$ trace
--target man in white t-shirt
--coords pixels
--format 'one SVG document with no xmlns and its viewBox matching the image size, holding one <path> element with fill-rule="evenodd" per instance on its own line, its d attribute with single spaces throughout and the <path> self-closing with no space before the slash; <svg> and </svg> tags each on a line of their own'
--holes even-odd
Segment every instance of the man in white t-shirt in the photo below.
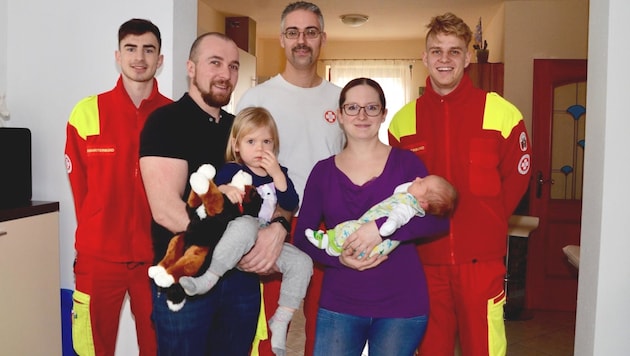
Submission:
<svg viewBox="0 0 630 356">
<path fill-rule="evenodd" d="M 261 106 L 270 111 L 277 123 L 280 139 L 280 152 L 278 157 L 280 164 L 287 167 L 289 176 L 294 183 L 301 202 L 306 181 L 312 168 L 318 161 L 338 153 L 343 147 L 345 138 L 337 119 L 336 113 L 341 88 L 325 80 L 317 74 L 317 61 L 322 47 L 326 41 L 323 16 L 319 8 L 314 4 L 300 1 L 288 5 L 282 13 L 280 43 L 284 49 L 287 60 L 284 71 L 265 82 L 247 91 L 237 104 L 237 112 L 246 107 L 253 106 Z M 258 239 L 252 251 L 244 257 L 239 266 L 246 271 L 262 274 L 268 273 L 274 264 L 279 254 L 282 241 Z M 306 318 L 306 340 L 305 355 L 312 355 L 314 342 L 315 326 L 321 281 L 321 272 L 316 267 L 314 272 L 304 305 L 304 311 Z M 278 299 L 280 279 L 277 275 L 263 277 L 264 291 L 265 309 L 271 313 L 276 307 L 275 303 Z M 273 355 L 267 341 L 262 341 L 259 348 L 260 355 Z"/>
</svg>

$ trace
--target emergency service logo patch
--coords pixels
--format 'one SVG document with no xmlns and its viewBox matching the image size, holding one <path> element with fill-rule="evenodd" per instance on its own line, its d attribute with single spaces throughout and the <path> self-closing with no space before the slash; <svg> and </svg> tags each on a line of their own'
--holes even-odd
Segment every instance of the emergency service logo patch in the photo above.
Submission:
<svg viewBox="0 0 630 356">
<path fill-rule="evenodd" d="M 325 112 L 324 117 L 327 122 L 331 123 L 335 123 L 337 119 L 336 114 L 336 112 L 332 110 L 329 110 Z"/>
<path fill-rule="evenodd" d="M 521 132 L 520 136 L 519 137 L 519 143 L 521 151 L 523 151 L 523 152 L 527 150 L 527 137 L 525 132 Z"/>
<path fill-rule="evenodd" d="M 518 172 L 522 175 L 524 175 L 528 173 L 531 165 L 530 159 L 530 155 L 528 154 L 524 154 L 520 159 L 518 165 Z"/>
<path fill-rule="evenodd" d="M 69 156 L 66 153 L 65 155 L 65 163 L 66 169 L 68 174 L 72 172 L 72 163 Z"/>
</svg>

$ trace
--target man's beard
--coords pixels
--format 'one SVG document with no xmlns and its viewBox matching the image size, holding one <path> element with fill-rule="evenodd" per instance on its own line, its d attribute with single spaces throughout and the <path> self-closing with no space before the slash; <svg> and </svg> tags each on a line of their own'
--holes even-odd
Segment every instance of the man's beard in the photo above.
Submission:
<svg viewBox="0 0 630 356">
<path fill-rule="evenodd" d="M 215 94 L 211 91 L 206 91 L 200 87 L 197 81 L 196 76 L 193 80 L 193 85 L 198 88 L 199 91 L 204 102 L 208 105 L 212 107 L 220 108 L 228 104 L 231 98 L 231 94 L 233 90 L 231 83 L 227 82 L 219 82 L 227 86 L 228 86 L 229 95 L 223 95 Z M 211 82 L 209 87 L 212 88 L 215 82 Z"/>
</svg>

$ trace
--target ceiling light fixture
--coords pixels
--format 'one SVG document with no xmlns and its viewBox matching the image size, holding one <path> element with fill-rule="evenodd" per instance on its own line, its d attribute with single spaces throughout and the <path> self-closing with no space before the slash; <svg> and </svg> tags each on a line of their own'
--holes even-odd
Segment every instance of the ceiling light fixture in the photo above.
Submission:
<svg viewBox="0 0 630 356">
<path fill-rule="evenodd" d="M 347 25 L 352 27 L 356 27 L 360 26 L 364 24 L 368 21 L 368 16 L 359 14 L 346 14 L 340 16 L 341 22 Z"/>
</svg>

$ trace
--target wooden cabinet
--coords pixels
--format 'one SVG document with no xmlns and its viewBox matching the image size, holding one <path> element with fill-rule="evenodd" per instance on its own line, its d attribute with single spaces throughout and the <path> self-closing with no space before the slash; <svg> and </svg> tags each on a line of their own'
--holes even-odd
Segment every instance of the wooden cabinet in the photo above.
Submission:
<svg viewBox="0 0 630 356">
<path fill-rule="evenodd" d="M 51 203 L 52 205 L 43 210 L 36 207 L 23 208 L 16 216 L 10 216 L 13 211 L 0 210 L 0 279 L 3 291 L 0 295 L 0 355 L 62 355 L 60 297 L 59 246 L 59 222 L 58 203 Z"/>
<path fill-rule="evenodd" d="M 467 69 L 467 71 L 474 85 L 479 88 L 489 91 L 496 92 L 502 96 L 503 96 L 504 82 L 504 63 L 470 63 Z"/>
</svg>

